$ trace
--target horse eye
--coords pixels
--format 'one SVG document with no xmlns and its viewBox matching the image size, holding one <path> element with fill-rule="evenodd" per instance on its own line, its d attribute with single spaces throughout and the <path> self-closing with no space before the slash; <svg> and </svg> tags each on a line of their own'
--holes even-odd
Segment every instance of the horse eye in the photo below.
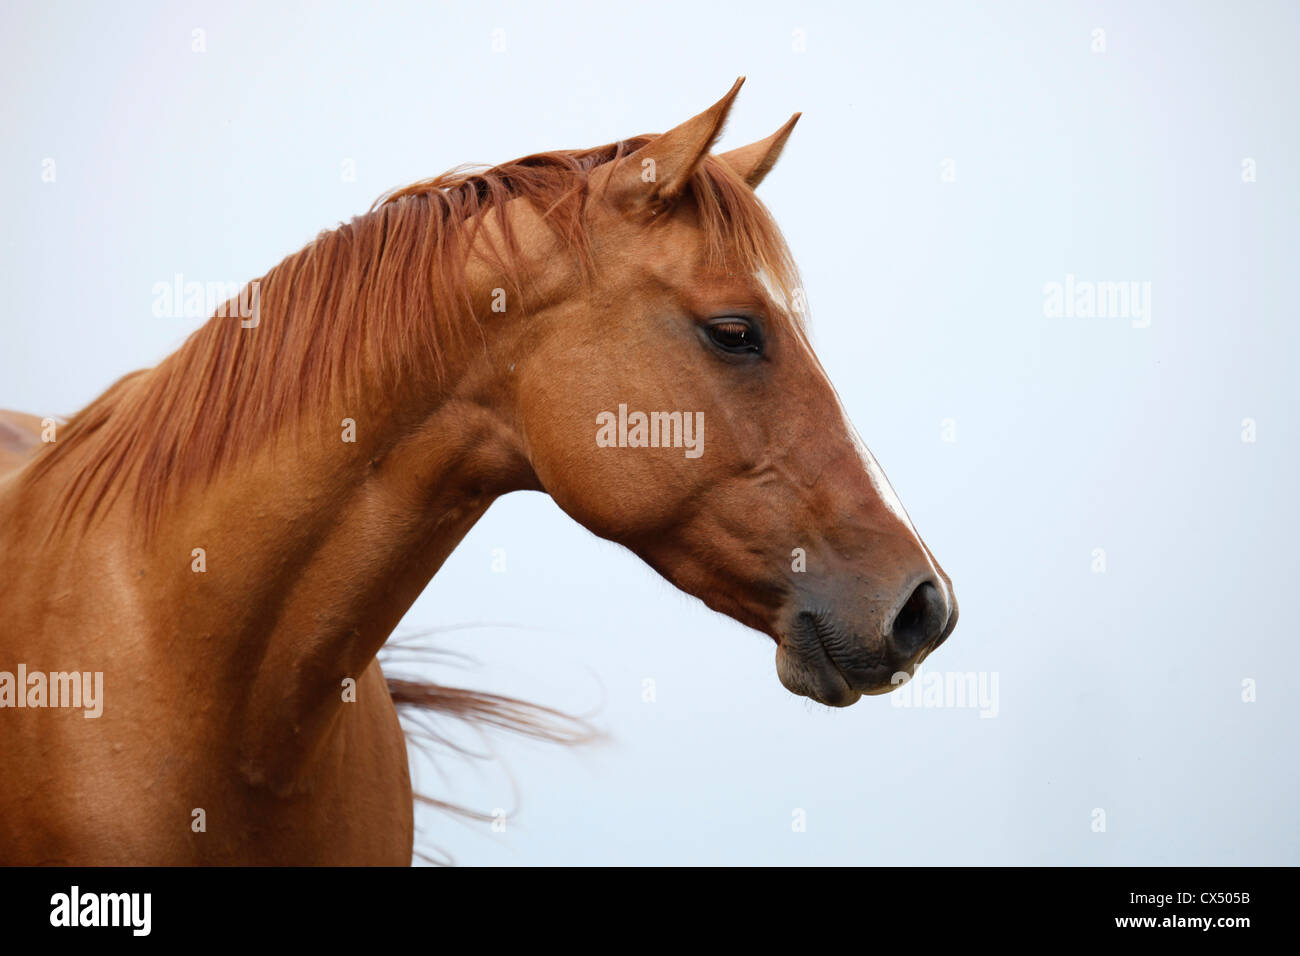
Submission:
<svg viewBox="0 0 1300 956">
<path fill-rule="evenodd" d="M 713 344 L 725 351 L 732 353 L 760 353 L 761 348 L 757 332 L 748 320 L 736 317 L 729 317 L 712 322 L 707 328 L 708 335 Z"/>
</svg>

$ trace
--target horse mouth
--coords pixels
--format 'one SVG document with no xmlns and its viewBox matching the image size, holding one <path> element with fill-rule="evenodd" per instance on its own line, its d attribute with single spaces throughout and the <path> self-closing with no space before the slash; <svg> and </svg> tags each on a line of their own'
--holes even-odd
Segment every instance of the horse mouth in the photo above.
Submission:
<svg viewBox="0 0 1300 956">
<path fill-rule="evenodd" d="M 827 615 L 805 611 L 796 616 L 792 627 L 777 641 L 776 662 L 779 679 L 789 691 L 832 707 L 847 707 L 857 702 L 862 696 L 884 694 L 898 686 L 895 676 L 902 668 L 895 666 L 883 651 L 872 651 L 864 641 L 855 639 L 831 624 Z"/>
</svg>

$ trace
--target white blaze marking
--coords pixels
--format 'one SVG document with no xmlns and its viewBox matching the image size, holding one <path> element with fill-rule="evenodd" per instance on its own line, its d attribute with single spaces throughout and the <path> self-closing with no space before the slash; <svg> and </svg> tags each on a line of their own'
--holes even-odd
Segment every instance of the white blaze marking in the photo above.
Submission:
<svg viewBox="0 0 1300 956">
<path fill-rule="evenodd" d="M 862 460 L 870 481 L 878 496 L 889 511 L 897 517 L 919 543 L 920 539 L 900 500 L 880 466 L 845 413 L 844 422 L 852 441 Z"/>
<path fill-rule="evenodd" d="M 804 334 L 795 336 L 807 352 L 815 367 L 820 371 L 835 397 L 847 432 L 862 461 L 869 480 L 879 499 L 890 513 L 894 515 L 914 540 L 929 567 L 934 582 L 943 595 L 946 609 L 951 614 L 952 597 L 927 547 L 921 539 L 892 485 L 853 424 L 841 399 Z M 781 303 L 783 298 L 772 279 L 760 269 L 754 276 L 774 303 Z M 792 325 L 798 328 L 799 322 L 792 320 Z M 783 311 L 788 311 L 788 304 Z"/>
<path fill-rule="evenodd" d="M 841 401 L 840 406 L 845 426 L 856 449 L 862 460 L 869 479 L 880 500 L 908 531 L 916 543 L 930 570 L 933 581 L 943 595 L 945 609 L 950 615 L 952 606 L 952 597 L 932 558 L 928 548 L 921 539 L 897 495 L 883 471 L 847 415 Z"/>
<path fill-rule="evenodd" d="M 755 278 L 771 301 L 780 311 L 785 312 L 789 310 L 789 304 L 786 300 L 784 295 L 771 276 L 764 270 L 760 270 L 754 273 Z"/>
</svg>

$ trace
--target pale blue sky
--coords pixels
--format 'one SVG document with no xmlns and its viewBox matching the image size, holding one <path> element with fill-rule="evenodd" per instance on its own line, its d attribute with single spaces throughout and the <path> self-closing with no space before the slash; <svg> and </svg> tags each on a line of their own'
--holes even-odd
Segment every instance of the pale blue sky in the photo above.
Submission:
<svg viewBox="0 0 1300 956">
<path fill-rule="evenodd" d="M 506 832 L 425 816 L 427 837 L 466 863 L 1297 863 L 1299 653 L 1293 627 L 1297 450 L 1297 66 L 1300 14 L 1292 3 L 919 3 L 571 4 L 58 4 L 10 1 L 0 13 L 0 201 L 5 212 L 0 407 L 69 414 L 117 378 L 173 350 L 197 322 L 152 315 L 153 285 L 179 274 L 207 281 L 248 280 L 393 187 L 469 161 L 500 161 L 549 147 L 582 147 L 671 126 L 715 101 L 740 73 L 748 76 L 723 146 L 763 137 L 798 109 L 805 117 L 763 191 L 803 269 L 820 354 L 861 432 L 957 588 L 962 623 L 928 669 L 998 675 L 999 715 L 983 720 L 976 709 L 902 709 L 879 697 L 836 712 L 789 695 L 776 680 L 772 643 L 675 592 L 631 555 L 586 533 L 540 494 L 511 496 L 492 507 L 413 608 L 403 629 L 482 623 L 447 637 L 481 663 L 454 679 L 596 714 L 610 741 L 577 751 L 499 740 L 506 768 L 445 761 L 439 793 L 488 810 L 522 801 Z M 1043 286 L 1076 280 L 1151 282 L 1151 323 L 1044 316 Z M 492 573 L 492 549 L 505 549 L 507 572 Z M 1106 573 L 1092 572 L 1094 548 L 1106 550 Z M 1254 159 L 1257 182 L 1242 182 L 1242 160 Z M 1244 679 L 1257 681 L 1257 701 L 1242 702 Z M 1240 439 L 1245 418 L 1257 423 L 1255 443 Z M 655 680 L 656 703 L 642 702 L 644 679 Z M 1106 832 L 1093 832 L 1093 809 L 1105 809 Z"/>
</svg>

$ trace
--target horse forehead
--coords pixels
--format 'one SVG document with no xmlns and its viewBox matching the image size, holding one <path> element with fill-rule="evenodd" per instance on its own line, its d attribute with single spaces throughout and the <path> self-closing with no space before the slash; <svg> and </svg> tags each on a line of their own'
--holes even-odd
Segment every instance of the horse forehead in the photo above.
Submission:
<svg viewBox="0 0 1300 956">
<path fill-rule="evenodd" d="M 709 261 L 707 250 L 702 242 L 694 243 L 680 240 L 676 242 L 648 242 L 643 246 L 634 247 L 630 255 L 641 273 L 664 287 L 685 290 L 698 296 L 719 295 L 741 295 L 759 299 L 770 294 L 770 282 L 756 272 L 729 269 Z"/>
<path fill-rule="evenodd" d="M 719 299 L 730 299 L 734 305 L 749 304 L 757 308 L 765 307 L 778 311 L 785 311 L 784 297 L 774 279 L 761 270 L 732 269 L 711 260 L 707 238 L 694 222 L 672 221 L 626 233 L 623 241 L 610 249 L 612 256 L 605 270 L 613 269 L 612 280 L 648 291 L 655 288 L 680 295 L 686 299 L 708 305 Z"/>
<path fill-rule="evenodd" d="M 697 269 L 703 265 L 706 258 L 706 247 L 703 235 L 696 230 L 679 227 L 669 222 L 657 228 L 637 230 L 629 234 L 623 252 L 624 257 L 642 265 L 646 270 L 662 277 L 680 273 L 687 269 Z"/>
</svg>

